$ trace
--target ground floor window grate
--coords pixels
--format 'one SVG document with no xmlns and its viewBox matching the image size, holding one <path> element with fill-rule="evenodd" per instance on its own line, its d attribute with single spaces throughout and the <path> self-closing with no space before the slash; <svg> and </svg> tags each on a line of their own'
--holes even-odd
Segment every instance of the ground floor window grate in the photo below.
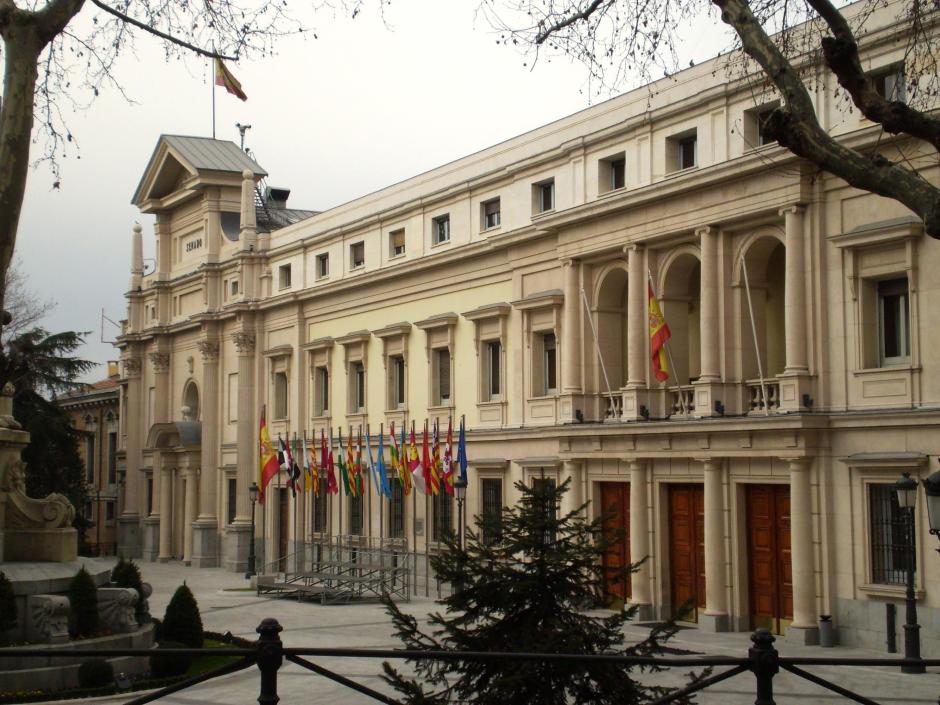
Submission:
<svg viewBox="0 0 940 705">
<path fill-rule="evenodd" d="M 872 582 L 879 584 L 905 584 L 908 567 L 915 552 L 915 538 L 912 531 L 909 537 L 909 510 L 900 508 L 893 484 L 869 484 L 869 505 L 871 532 L 871 548 Z"/>
</svg>

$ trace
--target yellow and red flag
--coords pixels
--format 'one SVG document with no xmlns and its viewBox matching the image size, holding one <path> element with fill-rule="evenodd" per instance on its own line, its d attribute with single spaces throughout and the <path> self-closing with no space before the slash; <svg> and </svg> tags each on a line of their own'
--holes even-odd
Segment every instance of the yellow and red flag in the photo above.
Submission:
<svg viewBox="0 0 940 705">
<path fill-rule="evenodd" d="M 260 426 L 260 445 L 259 484 L 258 499 L 260 503 L 264 503 L 265 489 L 270 480 L 278 474 L 279 470 L 279 465 L 277 454 L 274 449 L 267 429 L 265 407 L 262 407 Z"/>
<path fill-rule="evenodd" d="M 672 335 L 663 315 L 657 300 L 654 295 L 652 285 L 648 283 L 649 315 L 649 331 L 651 342 L 651 350 L 652 362 L 656 379 L 662 383 L 670 377 L 667 353 L 665 345 Z"/>
<path fill-rule="evenodd" d="M 240 83 L 218 57 L 215 60 L 215 84 L 225 88 L 227 92 L 237 97 L 242 101 L 246 101 L 247 97 L 242 88 Z"/>
</svg>

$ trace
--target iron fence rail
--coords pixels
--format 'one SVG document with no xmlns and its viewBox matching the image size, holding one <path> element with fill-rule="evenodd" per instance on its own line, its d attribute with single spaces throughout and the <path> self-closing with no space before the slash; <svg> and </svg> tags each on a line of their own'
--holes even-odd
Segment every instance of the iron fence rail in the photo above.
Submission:
<svg viewBox="0 0 940 705">
<path fill-rule="evenodd" d="M 773 645 L 775 637 L 764 629 L 756 630 L 751 637 L 753 644 L 746 657 L 710 656 L 657 657 L 610 654 L 523 653 L 328 647 L 285 647 L 280 638 L 281 626 L 274 618 L 267 618 L 257 627 L 258 639 L 251 648 L 186 649 L 97 649 L 93 652 L 79 649 L 0 648 L 0 668 L 6 659 L 32 657 L 57 658 L 81 656 L 108 657 L 123 656 L 180 655 L 224 656 L 238 660 L 127 701 L 125 705 L 142 705 L 210 680 L 237 672 L 256 664 L 260 672 L 259 705 L 276 705 L 280 699 L 277 693 L 277 672 L 286 660 L 386 705 L 402 705 L 398 700 L 303 658 L 312 657 L 461 661 L 521 661 L 606 663 L 663 668 L 690 667 L 728 667 L 728 670 L 703 678 L 652 701 L 648 705 L 664 705 L 747 672 L 753 673 L 755 680 L 755 705 L 775 705 L 773 694 L 774 677 L 783 670 L 862 705 L 880 705 L 875 701 L 803 669 L 799 666 L 871 667 L 876 666 L 898 668 L 915 663 L 925 667 L 940 667 L 940 659 L 792 657 L 781 657 Z"/>
</svg>

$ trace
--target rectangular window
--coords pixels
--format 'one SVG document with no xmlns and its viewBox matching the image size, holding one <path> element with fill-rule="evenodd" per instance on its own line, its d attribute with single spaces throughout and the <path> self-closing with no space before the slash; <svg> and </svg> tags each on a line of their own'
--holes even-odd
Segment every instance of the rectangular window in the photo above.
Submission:
<svg viewBox="0 0 940 705">
<path fill-rule="evenodd" d="M 598 165 L 598 187 L 599 193 L 605 193 L 623 188 L 625 185 L 625 153 L 621 153 L 599 160 Z"/>
<path fill-rule="evenodd" d="M 405 509 L 403 489 L 401 483 L 393 478 L 390 478 L 390 482 L 392 493 L 390 500 L 389 517 L 389 538 L 405 538 Z"/>
<path fill-rule="evenodd" d="M 891 66 L 877 71 L 870 74 L 870 78 L 877 93 L 886 100 L 893 101 L 906 102 L 906 82 L 903 64 L 896 64 Z"/>
<path fill-rule="evenodd" d="M 554 180 L 548 180 L 534 185 L 534 209 L 536 213 L 542 213 L 554 210 L 555 206 L 555 187 Z"/>
<path fill-rule="evenodd" d="M 449 404 L 451 400 L 451 365 L 450 350 L 446 348 L 434 350 L 433 356 L 435 368 L 434 369 L 434 380 L 436 389 L 435 404 L 440 406 Z"/>
<path fill-rule="evenodd" d="M 353 269 L 359 268 L 364 266 L 365 262 L 364 242 L 359 242 L 350 245 L 350 268 Z"/>
<path fill-rule="evenodd" d="M 481 219 L 483 226 L 482 230 L 488 230 L 500 226 L 500 199 L 496 198 L 483 202 L 481 205 L 482 215 Z"/>
<path fill-rule="evenodd" d="M 237 478 L 229 478 L 227 482 L 226 515 L 228 524 L 233 524 L 235 521 L 237 513 Z"/>
<path fill-rule="evenodd" d="M 776 108 L 763 110 L 756 114 L 756 146 L 763 146 L 777 143 L 776 139 L 771 139 L 766 133 L 766 125 L 769 118 Z"/>
<path fill-rule="evenodd" d="M 488 400 L 498 400 L 501 396 L 501 355 L 502 357 L 501 344 L 499 341 L 491 341 L 486 344 L 486 388 Z"/>
<path fill-rule="evenodd" d="M 357 495 L 349 498 L 349 533 L 352 535 L 361 535 L 363 527 L 363 504 L 361 495 Z"/>
<path fill-rule="evenodd" d="M 441 216 L 435 217 L 432 221 L 432 234 L 433 244 L 442 244 L 450 241 L 450 226 L 449 213 Z"/>
<path fill-rule="evenodd" d="M 324 416 L 328 414 L 329 410 L 329 372 L 328 368 L 324 366 L 316 367 L 315 374 L 315 388 L 314 392 L 315 404 L 315 416 Z"/>
<path fill-rule="evenodd" d="M 351 386 L 353 395 L 352 400 L 352 412 L 361 412 L 365 410 L 365 385 L 364 366 L 362 362 L 355 362 L 351 364 L 350 373 L 352 384 Z"/>
<path fill-rule="evenodd" d="M 95 462 L 96 458 L 95 439 L 93 435 L 86 436 L 85 449 L 86 480 L 88 484 L 93 485 L 95 482 Z"/>
<path fill-rule="evenodd" d="M 389 358 L 389 409 L 395 410 L 400 409 L 405 407 L 406 391 L 405 365 L 403 356 L 393 356 Z"/>
<path fill-rule="evenodd" d="M 877 282 L 880 360 L 882 366 L 907 363 L 910 359 L 910 342 L 909 323 L 910 319 L 908 282 L 905 278 Z"/>
<path fill-rule="evenodd" d="M 483 478 L 481 482 L 482 508 L 481 516 L 482 524 L 482 536 L 484 544 L 491 544 L 498 543 L 501 539 L 502 528 L 501 524 L 502 500 L 502 480 L 497 478 Z"/>
<path fill-rule="evenodd" d="M 329 500 L 327 482 L 325 477 L 321 476 L 320 480 L 319 489 L 314 498 L 313 525 L 313 531 L 317 533 L 326 533 L 328 529 L 327 526 L 327 511 Z"/>
<path fill-rule="evenodd" d="M 285 419 L 288 415 L 288 380 L 286 372 L 276 372 L 274 375 L 274 419 Z"/>
<path fill-rule="evenodd" d="M 439 494 L 432 497 L 433 520 L 431 536 L 433 541 L 441 541 L 445 535 L 453 532 L 453 497 L 442 490 Z"/>
<path fill-rule="evenodd" d="M 909 529 L 909 510 L 900 508 L 893 483 L 869 484 L 869 513 L 871 537 L 871 549 L 872 583 L 906 585 L 906 575 L 912 556 L 916 555 L 916 537 Z M 916 558 L 914 568 L 916 573 Z"/>
<path fill-rule="evenodd" d="M 547 333 L 542 335 L 543 365 L 543 376 L 544 384 L 543 393 L 546 395 L 555 393 L 557 389 L 556 341 L 554 333 Z"/>
<path fill-rule="evenodd" d="M 146 482 L 146 510 L 149 517 L 153 512 L 154 484 L 152 477 L 149 477 Z"/>
<path fill-rule="evenodd" d="M 291 264 L 280 265 L 278 269 L 278 285 L 279 289 L 291 288 Z"/>
<path fill-rule="evenodd" d="M 236 297 L 239 292 L 239 281 L 236 279 L 231 279 L 230 282 L 230 297 Z"/>
<path fill-rule="evenodd" d="M 389 233 L 389 253 L 390 257 L 397 257 L 405 254 L 405 229 L 400 229 Z"/>
<path fill-rule="evenodd" d="M 106 513 L 105 520 L 112 523 L 115 519 L 115 501 L 107 501 L 105 505 Z"/>
<path fill-rule="evenodd" d="M 108 454 L 107 458 L 108 468 L 108 484 L 112 485 L 116 484 L 117 478 L 117 432 L 110 432 L 108 435 Z"/>
<path fill-rule="evenodd" d="M 544 506 L 540 508 L 546 516 L 551 519 L 557 519 L 558 513 L 558 508 L 557 503 L 554 499 L 554 495 L 550 495 L 550 499 L 544 499 Z M 555 478 L 533 478 L 533 490 L 539 490 L 544 486 L 546 492 L 550 489 L 554 489 L 556 485 Z M 551 528 L 546 528 L 544 533 L 543 540 L 546 545 L 554 544 L 555 540 L 555 533 Z"/>
<path fill-rule="evenodd" d="M 316 278 L 319 279 L 325 278 L 329 276 L 329 253 L 324 253 L 316 256 Z"/>
<path fill-rule="evenodd" d="M 677 169 L 682 170 L 697 166 L 697 136 L 693 134 L 681 138 L 677 141 L 678 157 Z"/>
</svg>

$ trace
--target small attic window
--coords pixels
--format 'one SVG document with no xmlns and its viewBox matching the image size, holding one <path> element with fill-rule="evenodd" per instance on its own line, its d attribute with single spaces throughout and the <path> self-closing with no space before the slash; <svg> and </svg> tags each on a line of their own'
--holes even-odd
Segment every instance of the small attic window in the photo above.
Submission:
<svg viewBox="0 0 940 705">
<path fill-rule="evenodd" d="M 236 212 L 221 212 L 220 216 L 222 232 L 227 239 L 233 242 L 239 241 L 240 227 L 240 213 Z"/>
</svg>

